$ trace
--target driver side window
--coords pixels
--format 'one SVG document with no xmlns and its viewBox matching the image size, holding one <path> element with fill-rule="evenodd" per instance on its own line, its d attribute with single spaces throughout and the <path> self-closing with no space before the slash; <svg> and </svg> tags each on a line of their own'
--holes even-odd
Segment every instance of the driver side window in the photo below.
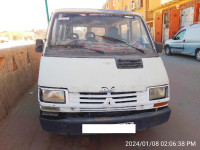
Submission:
<svg viewBox="0 0 200 150">
<path fill-rule="evenodd" d="M 183 30 L 177 34 L 174 39 L 175 40 L 183 40 L 186 30 Z"/>
</svg>

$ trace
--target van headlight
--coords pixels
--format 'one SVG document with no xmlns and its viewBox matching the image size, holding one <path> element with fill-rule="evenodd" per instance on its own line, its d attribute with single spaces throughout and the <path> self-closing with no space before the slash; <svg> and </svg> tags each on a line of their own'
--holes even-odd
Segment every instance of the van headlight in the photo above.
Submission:
<svg viewBox="0 0 200 150">
<path fill-rule="evenodd" d="M 163 99 L 167 97 L 168 97 L 168 86 L 163 86 L 165 87 L 154 87 L 149 89 L 149 100 L 154 100 Z"/>
<path fill-rule="evenodd" d="M 53 90 L 41 89 L 40 96 L 41 101 L 51 103 L 65 103 L 65 92 L 60 90 Z"/>
</svg>

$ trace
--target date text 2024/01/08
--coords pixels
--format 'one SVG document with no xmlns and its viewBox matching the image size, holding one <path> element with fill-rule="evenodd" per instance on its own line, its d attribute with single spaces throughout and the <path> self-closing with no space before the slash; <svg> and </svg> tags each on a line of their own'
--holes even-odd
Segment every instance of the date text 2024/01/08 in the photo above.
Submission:
<svg viewBox="0 0 200 150">
<path fill-rule="evenodd" d="M 164 146 L 164 147 L 167 146 L 174 146 L 185 147 L 183 146 L 191 147 L 195 147 L 197 146 L 196 141 L 125 141 L 125 146 L 128 147 L 138 147 L 147 146 L 151 147 Z"/>
</svg>

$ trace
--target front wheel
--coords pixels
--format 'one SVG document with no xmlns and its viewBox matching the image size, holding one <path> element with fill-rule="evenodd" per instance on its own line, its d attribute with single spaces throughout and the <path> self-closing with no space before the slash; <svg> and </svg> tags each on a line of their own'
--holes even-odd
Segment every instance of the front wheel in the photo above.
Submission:
<svg viewBox="0 0 200 150">
<path fill-rule="evenodd" d="M 166 55 L 169 55 L 167 56 L 172 55 L 171 50 L 172 49 L 168 46 L 166 46 L 165 51 Z"/>
<path fill-rule="evenodd" d="M 196 55 L 196 60 L 200 61 L 200 50 L 197 50 Z"/>
</svg>

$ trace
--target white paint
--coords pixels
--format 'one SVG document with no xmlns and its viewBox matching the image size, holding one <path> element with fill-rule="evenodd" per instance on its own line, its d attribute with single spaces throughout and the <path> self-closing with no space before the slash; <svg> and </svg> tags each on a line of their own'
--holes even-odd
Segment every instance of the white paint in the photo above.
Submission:
<svg viewBox="0 0 200 150">
<path fill-rule="evenodd" d="M 192 24 L 193 24 L 194 11 L 194 7 L 188 7 L 190 8 L 182 9 L 181 12 L 181 28 L 187 27 L 191 25 Z"/>
<path fill-rule="evenodd" d="M 110 88 L 114 86 L 116 91 L 120 92 L 125 91 L 123 92 L 130 91 L 145 91 L 147 87 L 152 86 L 156 86 L 160 85 L 169 84 L 168 77 L 164 66 L 162 61 L 160 57 L 148 58 L 144 58 L 142 59 L 144 67 L 137 69 L 118 69 L 114 58 L 70 58 L 48 57 L 42 57 L 40 65 L 39 82 L 39 86 L 49 87 L 53 87 L 66 88 L 71 92 L 99 92 L 102 87 L 106 87 Z"/>
<path fill-rule="evenodd" d="M 168 3 L 174 0 L 161 0 L 161 5 Z"/>
</svg>

